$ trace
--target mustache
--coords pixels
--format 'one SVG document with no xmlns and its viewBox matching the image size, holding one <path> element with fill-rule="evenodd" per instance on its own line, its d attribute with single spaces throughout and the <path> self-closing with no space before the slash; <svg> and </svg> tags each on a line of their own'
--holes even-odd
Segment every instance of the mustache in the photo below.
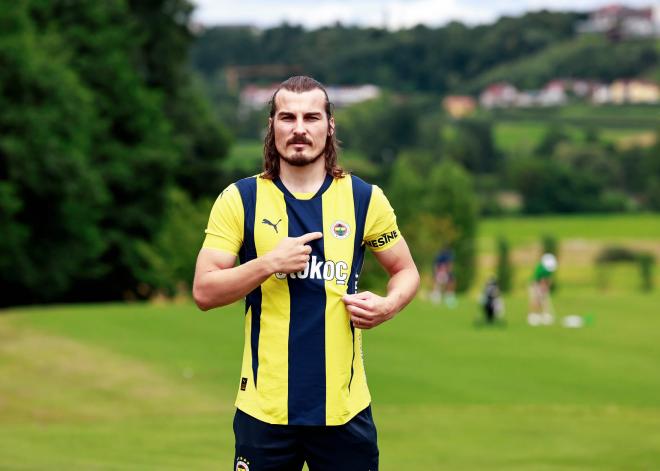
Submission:
<svg viewBox="0 0 660 471">
<path fill-rule="evenodd" d="M 305 144 L 312 145 L 312 143 L 309 139 L 304 136 L 295 136 L 293 137 L 287 141 L 287 145 L 292 144 Z"/>
</svg>

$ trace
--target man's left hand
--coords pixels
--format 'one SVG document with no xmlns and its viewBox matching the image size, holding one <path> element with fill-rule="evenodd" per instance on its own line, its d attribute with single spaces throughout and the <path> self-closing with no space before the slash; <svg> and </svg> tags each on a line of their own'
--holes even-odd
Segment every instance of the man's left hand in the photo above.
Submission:
<svg viewBox="0 0 660 471">
<path fill-rule="evenodd" d="M 379 296 L 368 291 L 365 291 L 360 293 L 343 296 L 342 300 L 345 304 L 354 327 L 361 329 L 370 329 L 392 318 L 395 314 L 393 304 L 388 298 Z"/>
</svg>

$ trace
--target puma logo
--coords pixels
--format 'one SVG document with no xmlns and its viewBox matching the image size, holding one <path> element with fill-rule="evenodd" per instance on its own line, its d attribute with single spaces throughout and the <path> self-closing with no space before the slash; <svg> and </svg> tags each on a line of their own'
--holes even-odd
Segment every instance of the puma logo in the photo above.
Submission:
<svg viewBox="0 0 660 471">
<path fill-rule="evenodd" d="M 269 225 L 273 227 L 276 233 L 278 233 L 278 229 L 277 226 L 281 221 L 281 219 L 278 220 L 277 223 L 273 224 L 272 222 L 267 219 L 264 218 L 262 221 L 263 224 L 265 224 Z"/>
</svg>

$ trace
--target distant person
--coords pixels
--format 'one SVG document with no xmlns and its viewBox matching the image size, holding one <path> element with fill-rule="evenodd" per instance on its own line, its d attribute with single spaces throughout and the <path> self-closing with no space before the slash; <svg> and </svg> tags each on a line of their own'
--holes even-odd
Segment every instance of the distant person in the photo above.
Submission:
<svg viewBox="0 0 660 471">
<path fill-rule="evenodd" d="M 444 300 L 445 304 L 449 307 L 455 307 L 457 303 L 455 293 L 455 278 L 453 270 L 454 257 L 453 252 L 450 248 L 446 247 L 439 252 L 434 261 L 433 270 L 434 280 L 434 284 L 430 299 L 435 303 L 440 303 Z"/>
<path fill-rule="evenodd" d="M 534 271 L 529 289 L 529 304 L 528 323 L 533 326 L 542 325 L 551 325 L 554 321 L 554 311 L 550 291 L 552 283 L 552 277 L 557 268 L 557 259 L 552 253 L 546 253 L 541 258 Z"/>
<path fill-rule="evenodd" d="M 338 166 L 334 116 L 325 88 L 311 77 L 293 77 L 282 83 L 272 97 L 264 153 L 264 172 L 232 184 L 220 194 L 211 211 L 204 243 L 198 257 L 192 296 L 202 311 L 226 305 L 245 297 L 245 344 L 241 373 L 237 380 L 236 414 L 234 419 L 235 457 L 232 469 L 298 471 L 306 461 L 310 470 L 377 470 L 379 453 L 362 355 L 362 332 L 391 319 L 411 301 L 419 285 L 419 275 L 407 245 L 397 226 L 394 212 L 381 189 L 347 173 Z M 358 290 L 358 280 L 367 247 L 389 275 L 386 297 Z"/>
<path fill-rule="evenodd" d="M 502 317 L 504 312 L 504 305 L 497 280 L 495 277 L 491 277 L 486 283 L 482 294 L 481 301 L 484 313 L 485 323 L 492 324 L 498 319 Z"/>
</svg>

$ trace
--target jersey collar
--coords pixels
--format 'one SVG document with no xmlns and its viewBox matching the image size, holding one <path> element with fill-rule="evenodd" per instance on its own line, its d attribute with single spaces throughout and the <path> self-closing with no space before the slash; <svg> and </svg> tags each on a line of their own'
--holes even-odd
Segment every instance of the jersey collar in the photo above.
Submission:
<svg viewBox="0 0 660 471">
<path fill-rule="evenodd" d="M 328 189 L 331 184 L 333 180 L 332 176 L 327 173 L 323 183 L 319 189 L 316 193 L 310 200 L 318 197 L 324 193 Z M 288 197 L 293 199 L 297 199 L 285 186 L 279 177 L 278 177 L 273 180 L 273 182 L 280 191 L 281 191 Z"/>
</svg>

